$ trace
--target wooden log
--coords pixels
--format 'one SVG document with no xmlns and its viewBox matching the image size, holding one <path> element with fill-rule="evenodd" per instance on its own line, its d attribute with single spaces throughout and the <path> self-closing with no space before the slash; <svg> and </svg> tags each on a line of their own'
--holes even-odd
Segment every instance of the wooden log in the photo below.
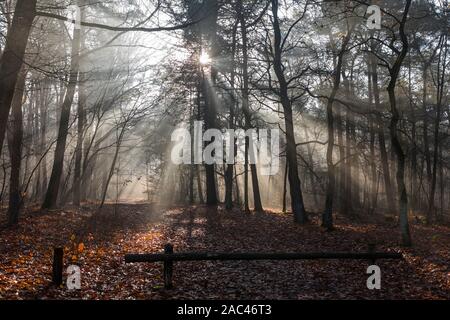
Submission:
<svg viewBox="0 0 450 320">
<path fill-rule="evenodd" d="M 177 261 L 218 260 L 303 260 L 326 259 L 351 259 L 364 260 L 393 259 L 402 259 L 402 253 L 380 252 L 365 252 L 361 253 L 349 252 L 323 252 L 301 253 L 201 253 L 195 252 L 193 253 L 149 254 L 129 254 L 125 255 L 125 262 L 128 263 L 140 262 Z"/>
<path fill-rule="evenodd" d="M 64 256 L 63 248 L 54 248 L 53 260 L 52 273 L 52 281 L 54 285 L 59 286 L 62 284 L 63 276 L 63 254 Z"/>
</svg>

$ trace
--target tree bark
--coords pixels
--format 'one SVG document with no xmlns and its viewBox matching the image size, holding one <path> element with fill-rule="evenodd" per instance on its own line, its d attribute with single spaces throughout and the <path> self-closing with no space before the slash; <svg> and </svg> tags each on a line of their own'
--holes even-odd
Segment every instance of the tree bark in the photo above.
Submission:
<svg viewBox="0 0 450 320">
<path fill-rule="evenodd" d="M 412 98 L 413 100 L 412 93 L 412 86 L 411 63 L 411 56 L 408 65 L 408 86 L 409 104 L 411 115 L 411 136 L 412 142 L 410 151 L 411 157 L 410 165 L 411 167 L 410 173 L 411 185 L 411 208 L 414 212 L 416 210 L 418 201 L 417 200 L 417 152 L 416 141 L 417 137 L 416 120 L 415 111 L 413 105 Z"/>
<path fill-rule="evenodd" d="M 437 84 L 436 105 L 436 109 L 434 127 L 434 147 L 433 156 L 432 173 L 430 189 L 430 194 L 428 207 L 427 214 L 427 224 L 431 224 L 433 217 L 435 214 L 435 203 L 434 205 L 435 198 L 437 179 L 437 171 L 439 152 L 439 128 L 441 120 L 441 112 L 445 78 L 447 50 L 446 43 L 447 42 L 446 37 L 442 35 L 440 40 L 439 45 L 445 46 L 445 49 L 441 48 L 439 55 L 437 73 Z M 444 50 L 444 57 L 442 57 L 442 50 Z M 443 62 L 441 67 L 441 61 Z"/>
<path fill-rule="evenodd" d="M 78 118 L 77 127 L 77 139 L 75 153 L 75 166 L 74 170 L 73 191 L 73 204 L 76 206 L 80 206 L 81 196 L 81 182 L 82 166 L 83 144 L 84 139 L 85 117 L 85 113 L 87 97 L 86 92 L 86 84 L 87 78 L 84 72 L 79 73 L 78 97 L 77 114 Z M 80 31 L 80 49 L 84 49 L 85 45 L 84 44 L 85 40 L 84 31 L 82 28 Z M 81 20 L 84 20 L 84 0 L 79 0 L 80 8 L 80 14 Z"/>
<path fill-rule="evenodd" d="M 242 106 L 243 111 L 245 120 L 245 129 L 249 129 L 252 128 L 251 119 L 251 114 L 249 106 L 249 92 L 248 69 L 248 49 L 247 28 L 243 12 L 244 11 L 242 3 L 242 0 L 240 0 L 239 3 L 239 14 L 241 30 L 242 44 L 242 56 L 243 54 L 242 69 L 243 75 Z M 251 162 L 250 167 L 252 178 L 252 185 L 254 204 L 254 210 L 257 212 L 262 212 L 263 208 L 260 193 L 259 182 L 258 180 L 256 164 L 252 163 Z M 246 138 L 246 159 L 248 158 L 249 138 Z M 256 155 L 250 155 L 254 158 Z M 250 148 L 254 152 L 254 148 Z M 247 172 L 247 165 L 246 170 Z M 248 206 L 248 200 L 247 203 Z"/>
<path fill-rule="evenodd" d="M 352 200 L 353 184 L 352 180 L 354 176 L 352 173 L 353 169 L 352 164 L 352 141 L 351 137 L 354 118 L 350 110 L 347 110 L 345 116 L 345 177 L 344 190 L 345 194 L 343 200 L 345 211 L 342 213 L 349 216 L 353 214 Z M 344 81 L 345 95 L 347 99 L 350 99 L 350 84 L 349 80 L 346 76 L 344 71 L 342 71 Z"/>
<path fill-rule="evenodd" d="M 6 44 L 0 59 L 0 155 L 2 152 L 2 148 L 7 126 L 8 117 L 11 109 L 11 105 L 19 75 L 23 62 L 29 35 L 36 12 L 36 4 L 37 0 L 18 0 L 16 4 L 15 11 L 12 23 L 6 37 Z"/>
<path fill-rule="evenodd" d="M 233 27 L 232 38 L 232 60 L 230 82 L 230 86 L 233 91 L 231 95 L 231 100 L 229 109 L 229 113 L 228 129 L 234 129 L 235 113 L 235 104 L 236 106 L 235 91 L 236 65 L 235 61 L 236 57 L 236 39 L 238 23 L 237 19 Z M 230 211 L 233 207 L 233 180 L 234 164 L 227 164 L 226 168 L 225 177 L 225 208 Z M 236 150 L 235 137 L 233 137 L 229 142 L 233 144 L 229 148 L 232 148 L 234 152 Z M 227 150 L 228 153 L 232 150 Z"/>
<path fill-rule="evenodd" d="M 377 170 L 375 148 L 375 127 L 374 122 L 372 116 L 369 119 L 369 127 L 370 155 L 371 177 L 371 183 L 369 195 L 370 198 L 369 203 L 370 212 L 372 213 L 375 211 L 377 204 L 378 179 Z M 373 95 L 372 72 L 372 67 L 371 65 L 372 61 L 369 56 L 368 63 L 368 94 L 369 102 L 372 107 L 373 104 Z"/>
<path fill-rule="evenodd" d="M 81 196 L 81 176 L 83 147 L 85 118 L 86 98 L 85 85 L 84 83 L 86 80 L 83 75 L 80 75 L 79 91 L 78 98 L 78 106 L 77 111 L 78 115 L 77 132 L 77 139 L 75 153 L 75 160 L 73 194 L 73 204 L 76 206 L 80 206 Z"/>
<path fill-rule="evenodd" d="M 378 71 L 377 66 L 375 60 L 372 63 L 372 82 L 375 105 L 377 111 L 376 122 L 377 122 L 378 140 L 380 151 L 380 155 L 383 173 L 388 210 L 391 212 L 395 212 L 395 205 L 392 185 L 391 182 L 389 166 L 385 138 L 384 127 L 382 118 L 380 114 L 380 95 L 378 83 Z"/>
<path fill-rule="evenodd" d="M 308 219 L 304 204 L 300 181 L 298 173 L 298 168 L 295 137 L 293 122 L 293 117 L 291 101 L 289 97 L 287 81 L 284 74 L 282 60 L 282 40 L 281 31 L 278 18 L 278 0 L 272 0 L 272 9 L 273 17 L 272 22 L 274 30 L 274 48 L 273 67 L 279 83 L 279 90 L 281 102 L 283 108 L 285 119 L 286 141 L 287 145 L 286 150 L 286 155 L 288 163 L 288 176 L 290 188 L 291 204 L 293 214 L 295 223 L 305 224 L 308 220 Z"/>
<path fill-rule="evenodd" d="M 327 154 L 326 152 L 328 184 L 326 191 L 325 208 L 322 217 L 322 227 L 328 230 L 333 230 L 333 206 L 335 187 L 335 166 L 333 162 L 333 151 L 335 138 L 334 135 L 334 125 L 333 104 L 340 85 L 342 68 L 345 51 L 350 39 L 351 33 L 348 29 L 346 36 L 342 41 L 342 45 L 338 54 L 337 64 L 333 73 L 333 88 L 327 103 L 327 121 L 328 139 Z"/>
<path fill-rule="evenodd" d="M 80 36 L 81 34 L 80 29 L 75 29 L 73 36 L 71 54 L 71 61 L 69 81 L 66 91 L 62 107 L 59 125 L 58 135 L 54 158 L 52 171 L 42 208 L 45 209 L 55 208 L 57 202 L 64 162 L 64 158 L 69 122 L 71 108 L 74 97 L 76 86 L 78 81 L 79 63 Z"/>
<path fill-rule="evenodd" d="M 22 67 L 17 80 L 15 92 L 12 102 L 12 111 L 10 125 L 11 131 L 10 136 L 10 157 L 11 161 L 10 184 L 9 196 L 8 217 L 8 226 L 16 225 L 18 222 L 19 214 L 22 201 L 20 175 L 22 152 L 23 130 L 23 124 L 22 103 L 24 92 L 26 76 L 26 72 L 23 67 Z"/>
<path fill-rule="evenodd" d="M 427 101 L 428 89 L 427 91 L 428 79 L 428 71 L 429 63 L 425 62 L 423 68 L 422 78 L 423 78 L 422 104 L 423 120 L 423 134 L 424 152 L 426 168 L 426 176 L 429 187 L 431 185 L 432 176 L 431 161 L 430 146 L 428 132 L 428 120 Z M 429 197 L 428 202 L 429 204 Z"/>
<path fill-rule="evenodd" d="M 393 148 L 397 157 L 397 174 L 396 174 L 399 197 L 399 215 L 402 244 L 405 246 L 411 246 L 411 238 L 409 229 L 408 214 L 408 200 L 405 182 L 404 180 L 405 162 L 405 155 L 398 136 L 398 124 L 400 120 L 400 115 L 397 108 L 395 90 L 397 79 L 404 59 L 408 51 L 408 40 L 405 31 L 405 25 L 411 3 L 412 0 L 406 0 L 405 8 L 399 28 L 400 37 L 402 42 L 402 48 L 393 66 L 389 69 L 390 76 L 390 80 L 387 88 L 392 116 L 389 128 Z"/>
<path fill-rule="evenodd" d="M 115 151 L 111 166 L 108 172 L 105 176 L 103 188 L 102 192 L 101 201 L 99 208 L 102 208 L 105 202 L 109 185 L 112 178 L 113 177 L 115 168 L 119 154 L 120 149 L 124 134 L 125 134 L 127 123 L 124 123 L 122 127 L 120 128 L 120 132 L 117 138 Z M 117 202 L 118 196 L 118 191 L 116 195 L 117 196 L 116 200 Z M 117 175 L 119 175 L 119 172 L 117 172 Z M 118 182 L 117 185 L 118 187 Z"/>
</svg>

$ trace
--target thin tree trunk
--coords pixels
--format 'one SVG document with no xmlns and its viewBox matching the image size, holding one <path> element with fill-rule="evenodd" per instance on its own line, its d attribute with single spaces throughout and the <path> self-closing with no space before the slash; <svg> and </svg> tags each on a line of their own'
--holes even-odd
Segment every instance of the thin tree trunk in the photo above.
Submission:
<svg viewBox="0 0 450 320">
<path fill-rule="evenodd" d="M 119 153 L 123 137 L 125 132 L 126 124 L 123 124 L 123 126 L 120 130 L 120 132 L 116 142 L 116 146 L 114 155 L 109 172 L 106 176 L 104 183 L 101 199 L 101 202 L 99 208 L 102 208 L 105 202 L 108 189 L 112 176 L 113 178 L 115 168 Z M 117 174 L 119 174 L 118 171 Z"/>
<path fill-rule="evenodd" d="M 198 194 L 200 203 L 203 204 L 205 203 L 203 195 L 203 191 L 200 172 L 200 168 L 197 164 L 196 166 L 196 168 L 197 184 Z"/>
<path fill-rule="evenodd" d="M 211 129 L 216 129 L 217 107 L 215 99 L 215 85 L 218 72 L 214 64 L 210 64 L 210 78 L 206 82 L 204 70 L 202 68 L 202 86 L 205 99 L 205 122 L 206 130 Z M 211 0 L 204 3 L 204 8 L 207 18 L 202 22 L 209 24 L 203 26 L 207 28 L 204 32 L 204 39 L 208 45 L 208 48 L 212 61 L 217 57 L 219 52 L 217 30 L 217 20 L 219 4 L 217 0 Z M 214 164 L 205 164 L 206 188 L 206 204 L 212 206 L 216 206 L 219 202 L 217 194 L 215 166 Z"/>
<path fill-rule="evenodd" d="M 370 199 L 369 201 L 370 211 L 373 213 L 377 205 L 377 198 L 378 180 L 376 160 L 375 149 L 375 129 L 374 122 L 372 116 L 369 119 L 369 133 L 370 147 L 369 145 L 370 153 L 371 179 L 371 185 L 369 191 L 369 195 Z M 372 107 L 373 104 L 373 96 L 372 71 L 372 67 L 371 65 L 372 61 L 369 56 L 368 63 L 368 90 L 369 102 Z"/>
<path fill-rule="evenodd" d="M 47 112 L 50 90 L 51 92 L 50 84 L 48 81 L 44 81 L 44 88 L 43 90 L 44 98 L 41 103 L 40 108 L 40 138 L 40 151 L 45 150 L 47 129 L 48 111 Z M 40 188 L 41 192 L 39 194 L 39 198 L 40 200 L 45 189 L 46 190 L 48 182 L 47 165 L 47 158 L 45 153 L 41 162 L 42 172 L 42 182 Z M 48 84 L 49 88 L 46 87 Z"/>
<path fill-rule="evenodd" d="M 411 174 L 410 172 L 411 180 L 411 208 L 414 212 L 417 207 L 417 163 L 417 152 L 416 141 L 417 137 L 416 132 L 417 132 L 416 127 L 416 120 L 415 111 L 413 105 L 412 88 L 411 65 L 411 56 L 408 65 L 408 86 L 409 104 L 411 115 L 411 134 L 412 144 L 410 152 L 411 154 Z"/>
<path fill-rule="evenodd" d="M 430 147 L 428 132 L 428 120 L 427 101 L 428 89 L 427 91 L 428 81 L 428 68 L 429 64 L 425 63 L 423 67 L 423 71 L 422 75 L 423 81 L 422 102 L 423 122 L 423 136 L 424 150 L 426 169 L 426 175 L 429 188 L 431 186 L 432 174 Z M 429 203 L 429 197 L 428 200 L 427 206 Z"/>
<path fill-rule="evenodd" d="M 82 150 L 84 138 L 85 115 L 86 101 L 85 82 L 86 80 L 83 74 L 80 74 L 80 80 L 78 90 L 78 106 L 77 111 L 78 115 L 77 132 L 77 139 L 75 153 L 75 166 L 74 171 L 73 194 L 73 204 L 76 206 L 80 206 L 81 196 L 81 188 L 82 160 L 83 150 Z"/>
<path fill-rule="evenodd" d="M 333 162 L 333 151 L 335 138 L 334 135 L 334 121 L 333 108 L 334 100 L 339 89 L 341 79 L 341 75 L 345 51 L 350 39 L 351 31 L 348 30 L 338 54 L 336 67 L 333 73 L 333 88 L 327 103 L 327 121 L 328 139 L 327 154 L 326 152 L 328 182 L 326 192 L 325 207 L 322 216 L 322 227 L 328 230 L 333 230 L 333 205 L 335 189 L 335 166 Z"/>
<path fill-rule="evenodd" d="M 282 212 L 285 213 L 286 213 L 287 209 L 287 185 L 288 167 L 288 163 L 286 160 L 285 169 L 283 183 L 283 191 L 282 208 Z"/>
<path fill-rule="evenodd" d="M 408 51 L 408 40 L 405 31 L 405 25 L 411 3 L 411 0 L 406 0 L 405 8 L 399 28 L 400 37 L 402 42 L 402 49 L 397 57 L 395 62 L 390 71 L 390 81 L 387 88 L 392 116 L 390 126 L 389 128 L 391 137 L 392 145 L 397 157 L 397 172 L 396 176 L 399 195 L 399 213 L 400 227 L 402 239 L 402 244 L 405 246 L 411 246 L 411 238 L 409 229 L 408 214 L 408 200 L 405 182 L 404 180 L 405 162 L 405 156 L 398 135 L 398 124 L 400 120 L 400 115 L 397 108 L 395 92 L 396 83 L 398 78 L 403 61 Z"/>
<path fill-rule="evenodd" d="M 346 174 L 345 155 L 345 151 L 343 133 L 342 127 L 343 125 L 343 121 L 341 108 L 340 107 L 336 109 L 336 117 L 337 137 L 339 149 L 339 162 L 340 160 L 339 169 L 339 192 L 338 190 L 339 198 L 339 212 L 344 215 L 347 211 L 346 204 L 345 196 L 346 198 L 346 193 L 345 189 L 346 185 Z"/>
<path fill-rule="evenodd" d="M 250 212 L 249 205 L 249 191 L 248 193 L 249 185 L 248 180 L 249 152 L 249 138 L 245 136 L 245 145 L 244 166 L 244 210 L 247 214 L 248 213 Z"/>
<path fill-rule="evenodd" d="M 434 205 L 435 198 L 437 178 L 437 170 L 439 153 L 439 128 L 441 120 L 441 112 L 442 100 L 444 88 L 445 75 L 446 67 L 446 61 L 447 51 L 445 46 L 445 49 L 441 49 L 439 55 L 437 73 L 437 81 L 436 110 L 434 128 L 434 143 L 433 162 L 429 201 L 427 215 L 427 222 L 429 225 L 432 221 L 433 215 L 435 215 L 435 203 Z M 442 36 L 441 37 L 439 44 L 444 46 L 446 43 L 446 37 Z M 442 50 L 444 50 L 444 57 L 442 57 Z M 441 60 L 443 63 L 441 67 Z"/>
<path fill-rule="evenodd" d="M 352 202 L 353 182 L 352 180 L 354 176 L 352 173 L 353 166 L 352 168 L 352 141 L 351 137 L 354 118 L 350 110 L 347 110 L 345 116 L 346 120 L 345 131 L 345 149 L 346 153 L 345 164 L 345 188 L 344 186 L 345 193 L 343 201 L 345 210 L 342 214 L 349 215 L 349 216 L 353 214 Z M 345 81 L 344 82 L 345 94 L 347 99 L 350 99 L 350 83 L 348 78 L 346 78 L 344 72 L 342 72 Z"/>
<path fill-rule="evenodd" d="M 193 152 L 191 152 L 191 156 L 189 168 L 189 203 L 190 205 L 194 204 L 194 177 L 195 165 L 193 160 L 194 154 L 193 156 Z M 190 114 L 189 121 L 190 131 L 191 137 L 194 137 L 194 119 L 195 105 L 192 103 L 191 94 L 189 99 L 190 103 Z M 149 197 L 148 175 L 148 159 L 146 162 L 147 188 L 147 193 Z M 191 139 L 191 143 L 190 146 L 191 150 L 194 150 L 195 146 L 195 144 L 194 139 Z"/>
<path fill-rule="evenodd" d="M 388 210 L 391 212 L 395 212 L 395 207 L 393 191 L 390 177 L 390 173 L 387 153 L 386 148 L 385 137 L 383 127 L 383 121 L 380 112 L 380 95 L 378 83 L 378 73 L 377 66 L 375 60 L 372 63 L 372 81 L 373 91 L 375 103 L 375 107 L 377 111 L 378 140 L 379 144 L 381 161 L 383 173 Z"/>
<path fill-rule="evenodd" d="M 235 87 L 236 69 L 235 65 L 236 53 L 236 39 L 238 23 L 237 24 L 237 20 L 233 27 L 232 38 L 232 60 L 230 81 L 230 85 L 232 90 L 231 99 L 229 110 L 230 114 L 229 113 L 228 129 L 234 129 L 234 124 L 235 103 Z M 233 180 L 234 164 L 227 164 L 226 168 L 225 177 L 225 208 L 230 211 L 233 207 Z M 232 150 L 227 150 L 227 152 L 236 151 L 235 137 L 233 136 L 230 140 Z"/>
<path fill-rule="evenodd" d="M 78 96 L 77 114 L 78 118 L 77 127 L 77 139 L 75 151 L 75 162 L 73 186 L 73 204 L 76 206 L 80 206 L 81 196 L 81 187 L 82 163 L 83 147 L 85 123 L 85 113 L 87 97 L 86 90 L 86 84 L 87 78 L 85 72 L 81 72 L 79 75 Z M 80 19 L 84 21 L 85 12 L 84 8 L 85 0 L 77 0 L 80 7 Z M 80 48 L 82 51 L 85 47 L 85 40 L 84 31 L 82 27 L 80 30 Z"/>
<path fill-rule="evenodd" d="M 438 217 L 437 217 L 439 222 L 442 222 L 444 217 L 444 202 L 445 188 L 444 171 L 443 154 L 443 149 L 442 144 L 439 148 L 439 169 L 440 189 L 440 211 Z"/>
<path fill-rule="evenodd" d="M 242 0 L 239 0 L 239 14 L 241 30 L 242 44 L 242 69 L 243 75 L 242 106 L 243 111 L 245 120 L 245 128 L 248 129 L 252 128 L 251 119 L 251 114 L 249 104 L 249 91 L 248 68 L 248 50 L 247 27 L 245 22 L 244 11 Z M 251 162 L 250 167 L 252 178 L 252 185 L 254 205 L 254 210 L 258 212 L 262 212 L 263 210 L 258 179 L 257 172 L 256 164 L 252 163 Z M 246 138 L 246 150 L 249 146 L 249 138 Z M 255 152 L 254 148 L 250 148 L 252 152 Z M 255 155 L 251 154 L 252 158 L 254 159 Z M 248 151 L 246 156 L 248 158 Z"/>
<path fill-rule="evenodd" d="M 55 152 L 52 171 L 45 198 L 42 207 L 44 209 L 52 208 L 56 206 L 58 197 L 61 178 L 63 172 L 64 158 L 69 122 L 71 108 L 74 97 L 76 86 L 78 81 L 79 63 L 80 36 L 81 34 L 80 29 L 75 29 L 73 35 L 71 55 L 70 77 L 62 107 L 58 133 L 58 137 Z"/>
<path fill-rule="evenodd" d="M 272 9 L 273 17 L 272 22 L 274 30 L 274 48 L 273 67 L 279 83 L 279 91 L 285 119 L 286 141 L 287 145 L 286 150 L 286 155 L 289 166 L 288 167 L 288 176 L 290 188 L 291 204 L 293 214 L 295 222 L 303 224 L 307 222 L 308 219 L 304 204 L 300 181 L 298 173 L 298 168 L 295 137 L 293 122 L 293 117 L 291 101 L 289 97 L 287 81 L 284 74 L 282 60 L 282 37 L 278 17 L 278 0 L 272 0 Z"/>
<path fill-rule="evenodd" d="M 314 204 L 317 208 L 319 206 L 318 195 L 317 193 L 316 182 L 315 180 L 316 178 L 314 174 L 314 165 L 313 154 L 312 149 L 310 144 L 307 144 L 307 148 L 308 160 L 310 164 L 311 167 L 309 171 L 309 175 L 311 186 L 311 190 L 313 194 Z M 305 137 L 306 141 L 309 141 L 308 129 L 305 126 Z"/>
<path fill-rule="evenodd" d="M 234 172 L 235 190 L 235 197 L 237 205 L 240 206 L 241 204 L 241 196 L 240 191 L 238 178 L 237 173 L 237 169 L 235 165 L 234 168 Z"/>
</svg>

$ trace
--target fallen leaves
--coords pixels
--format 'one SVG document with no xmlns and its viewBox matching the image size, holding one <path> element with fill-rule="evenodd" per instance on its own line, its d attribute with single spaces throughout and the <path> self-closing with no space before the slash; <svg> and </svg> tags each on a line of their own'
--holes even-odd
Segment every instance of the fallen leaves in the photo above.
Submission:
<svg viewBox="0 0 450 320">
<path fill-rule="evenodd" d="M 351 223 L 339 216 L 336 232 L 322 233 L 317 216 L 310 225 L 302 226 L 294 224 L 290 216 L 272 213 L 246 215 L 239 211 L 212 210 L 203 206 L 162 210 L 145 205 L 120 205 L 115 215 L 112 205 L 100 214 L 93 214 L 93 209 L 64 210 L 64 216 L 55 212 L 27 214 L 17 230 L 3 230 L 0 235 L 0 251 L 2 258 L 0 265 L 0 297 L 11 299 L 176 299 L 328 299 L 448 299 L 450 295 L 450 279 L 449 228 L 413 225 L 412 230 L 416 246 L 408 250 L 398 247 L 398 229 L 389 224 Z M 123 256 L 127 253 L 160 253 L 167 242 L 173 243 L 175 251 L 242 252 L 248 251 L 259 252 L 366 251 L 368 242 L 375 240 L 379 251 L 403 251 L 405 261 L 378 261 L 382 271 L 382 290 L 370 291 L 365 287 L 367 261 L 221 261 L 177 262 L 174 267 L 174 290 L 163 289 L 161 263 L 124 264 Z M 63 288 L 54 288 L 51 284 L 52 249 L 56 246 L 64 247 L 65 267 L 72 263 L 79 265 L 81 269 L 82 289 L 74 292 Z"/>
</svg>

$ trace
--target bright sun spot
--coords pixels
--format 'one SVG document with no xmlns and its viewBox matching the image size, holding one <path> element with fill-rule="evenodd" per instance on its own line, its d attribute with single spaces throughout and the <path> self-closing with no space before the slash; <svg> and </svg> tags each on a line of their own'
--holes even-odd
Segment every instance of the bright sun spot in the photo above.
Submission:
<svg viewBox="0 0 450 320">
<path fill-rule="evenodd" d="M 211 59 L 208 53 L 204 52 L 203 51 L 199 58 L 199 60 L 200 64 L 205 65 L 206 65 L 210 64 L 211 60 Z"/>
</svg>

